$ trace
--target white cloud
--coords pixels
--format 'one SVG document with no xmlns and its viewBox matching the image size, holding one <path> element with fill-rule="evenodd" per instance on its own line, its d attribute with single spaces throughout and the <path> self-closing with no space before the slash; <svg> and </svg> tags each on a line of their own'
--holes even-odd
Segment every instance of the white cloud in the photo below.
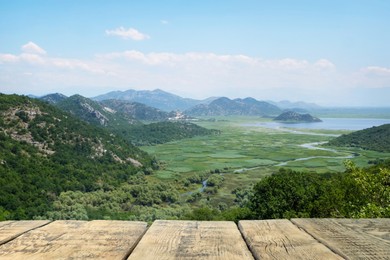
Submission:
<svg viewBox="0 0 390 260">
<path fill-rule="evenodd" d="M 170 23 L 166 20 L 160 20 L 161 24 L 166 25 Z"/>
<path fill-rule="evenodd" d="M 40 47 L 36 44 L 30 41 L 31 42 L 29 42 L 21 47 L 22 51 L 26 53 L 37 54 L 42 55 L 46 54 L 46 51 Z"/>
<path fill-rule="evenodd" d="M 370 73 L 378 75 L 386 76 L 390 76 L 390 68 L 381 67 L 377 66 L 370 66 L 363 69 L 364 72 Z"/>
<path fill-rule="evenodd" d="M 106 30 L 106 35 L 113 36 L 118 36 L 124 39 L 130 39 L 138 41 L 144 40 L 149 38 L 151 37 L 145 34 L 144 34 L 133 28 L 131 28 L 125 29 L 124 27 L 120 27 L 113 30 Z"/>
<path fill-rule="evenodd" d="M 326 59 L 321 59 L 316 62 L 315 61 L 315 66 L 316 66 L 321 69 L 334 69 L 335 67 L 335 65 L 333 63 Z"/>
<path fill-rule="evenodd" d="M 19 56 L 20 60 L 21 60 L 31 64 L 43 64 L 45 63 L 45 59 L 41 56 L 36 54 L 28 53 L 23 53 Z"/>
<path fill-rule="evenodd" d="M 19 59 L 19 57 L 15 55 L 9 54 L 0 54 L 0 63 L 13 62 L 17 62 Z"/>
<path fill-rule="evenodd" d="M 87 59 L 74 59 L 24 52 L 17 54 L 0 54 L 0 86 L 5 86 L 16 89 L 21 93 L 45 94 L 51 92 L 62 92 L 69 95 L 71 90 L 87 96 L 92 96 L 114 90 L 123 90 L 131 88 L 140 89 L 150 89 L 161 88 L 187 97 L 200 98 L 225 95 L 231 97 L 239 97 L 252 96 L 259 99 L 297 99 L 302 96 L 308 101 L 317 101 L 313 97 L 324 100 L 328 99 L 332 101 L 331 96 L 337 91 L 352 92 L 353 88 L 361 87 L 378 89 L 390 87 L 390 68 L 374 66 L 367 67 L 360 70 L 341 73 L 331 61 L 324 58 L 314 61 L 290 58 L 274 59 L 266 59 L 245 55 L 222 55 L 210 52 L 203 53 L 197 52 L 180 53 L 162 52 L 153 52 L 147 53 L 135 50 L 129 50 L 122 52 L 103 53 Z"/>
</svg>

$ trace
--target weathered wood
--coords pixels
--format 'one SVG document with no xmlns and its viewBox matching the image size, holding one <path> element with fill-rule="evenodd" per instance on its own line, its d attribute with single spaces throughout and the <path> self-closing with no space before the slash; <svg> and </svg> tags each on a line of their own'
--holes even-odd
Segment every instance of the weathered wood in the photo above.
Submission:
<svg viewBox="0 0 390 260">
<path fill-rule="evenodd" d="M 249 221 L 239 221 L 239 228 L 251 251 L 256 259 L 342 259 L 340 256 L 334 253 L 328 248 L 303 231 L 298 228 L 288 220 L 261 220 Z"/>
<path fill-rule="evenodd" d="M 127 257 L 146 230 L 147 224 L 143 222 L 117 221 L 56 221 L 37 229 L 33 230 L 24 234 L 9 242 L 0 246 L 0 259 L 99 259 L 122 259 Z"/>
<path fill-rule="evenodd" d="M 342 256 L 349 259 L 390 259 L 390 243 L 389 236 L 390 232 L 389 228 L 390 224 L 389 219 L 372 219 L 368 220 L 340 219 L 294 219 L 291 221 L 309 233 L 318 240 Z"/>
<path fill-rule="evenodd" d="M 234 222 L 220 221 L 222 222 L 200 221 L 166 221 L 158 220 L 153 223 L 141 240 L 138 245 L 128 259 L 196 259 L 253 259 L 253 258 L 244 241 L 237 227 Z"/>
<path fill-rule="evenodd" d="M 51 221 L 43 220 L 41 221 L 1 221 L 0 224 L 0 245 L 4 244 L 30 230 L 43 226 L 50 222 Z"/>
</svg>

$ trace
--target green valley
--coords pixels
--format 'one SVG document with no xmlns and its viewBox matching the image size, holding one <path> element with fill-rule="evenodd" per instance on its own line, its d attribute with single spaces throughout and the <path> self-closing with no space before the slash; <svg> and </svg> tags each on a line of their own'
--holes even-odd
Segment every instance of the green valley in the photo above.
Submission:
<svg viewBox="0 0 390 260">
<path fill-rule="evenodd" d="M 344 130 L 295 129 L 287 127 L 278 128 L 266 127 L 266 123 L 273 123 L 272 119 L 258 116 L 236 116 L 202 117 L 190 124 L 186 122 L 163 122 L 132 126 L 125 138 L 107 128 L 85 122 L 46 103 L 24 97 L 1 95 L 0 175 L 2 189 L 0 196 L 0 219 L 117 219 L 150 221 L 162 219 L 236 220 L 241 219 L 307 217 L 390 217 L 388 179 L 390 175 L 389 164 L 390 153 L 370 150 L 357 147 L 337 147 L 326 143 L 343 134 L 352 132 Z M 154 142 L 146 142 L 147 146 L 134 147 L 132 143 L 145 137 Z M 367 194 L 363 191 L 372 190 Z"/>
</svg>

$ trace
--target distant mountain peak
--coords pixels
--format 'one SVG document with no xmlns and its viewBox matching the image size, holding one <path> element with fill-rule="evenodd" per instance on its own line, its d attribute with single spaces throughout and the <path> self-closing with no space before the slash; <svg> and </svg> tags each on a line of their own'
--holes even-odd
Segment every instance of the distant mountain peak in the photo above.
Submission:
<svg viewBox="0 0 390 260">
<path fill-rule="evenodd" d="M 183 111 L 189 108 L 202 103 L 208 103 L 210 100 L 198 100 L 187 98 L 183 98 L 179 96 L 165 91 L 157 88 L 153 90 L 134 90 L 130 89 L 125 91 L 116 91 L 101 95 L 93 98 L 94 100 L 99 101 L 114 99 L 141 103 L 151 107 L 157 108 L 167 112 L 174 111 L 178 110 Z"/>
<path fill-rule="evenodd" d="M 55 104 L 62 101 L 63 100 L 67 98 L 68 97 L 60 93 L 52 93 L 39 98 L 39 99 L 47 102 L 51 104 Z"/>
</svg>

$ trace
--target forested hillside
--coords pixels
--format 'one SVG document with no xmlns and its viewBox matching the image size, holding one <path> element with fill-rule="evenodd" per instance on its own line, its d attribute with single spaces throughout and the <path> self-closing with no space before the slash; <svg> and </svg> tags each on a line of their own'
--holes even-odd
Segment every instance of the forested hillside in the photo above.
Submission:
<svg viewBox="0 0 390 260">
<path fill-rule="evenodd" d="M 137 120 L 152 121 L 164 121 L 169 119 L 169 113 L 146 105 L 141 103 L 122 100 L 111 99 L 107 100 L 100 101 L 101 104 L 114 110 L 115 111 L 126 115 Z"/>
<path fill-rule="evenodd" d="M 218 133 L 219 131 L 209 130 L 189 122 L 185 122 L 186 117 L 180 113 L 172 112 L 168 113 L 139 103 L 133 103 L 121 100 L 107 100 L 100 103 L 79 95 L 75 95 L 54 104 L 63 110 L 88 123 L 105 129 L 137 145 L 152 145 L 202 135 L 206 135 Z M 139 120 L 152 121 L 158 121 L 149 125 L 143 123 Z"/>
<path fill-rule="evenodd" d="M 70 115 L 46 103 L 36 100 L 21 96 L 0 94 L 0 103 L 0 213 L 8 212 L 8 218 L 15 219 L 31 218 L 43 214 L 52 208 L 53 202 L 62 192 L 71 190 L 85 192 L 115 187 L 124 182 L 138 172 L 150 172 L 155 163 L 149 155 L 135 147 L 130 142 L 94 126 L 89 125 Z"/>
<path fill-rule="evenodd" d="M 328 144 L 331 145 L 337 146 L 358 147 L 364 149 L 377 151 L 382 152 L 390 152 L 390 124 L 386 124 L 384 125 L 370 128 L 354 132 L 349 134 L 343 135 L 330 141 Z"/>
<path fill-rule="evenodd" d="M 181 121 L 175 122 L 163 122 L 153 123 L 145 125 L 139 126 L 134 126 L 129 130 L 128 135 L 132 137 L 132 142 L 136 145 L 152 145 L 164 143 L 185 138 L 189 138 L 197 136 L 211 135 L 221 133 L 217 130 L 208 129 L 204 128 L 192 123 Z"/>
</svg>

